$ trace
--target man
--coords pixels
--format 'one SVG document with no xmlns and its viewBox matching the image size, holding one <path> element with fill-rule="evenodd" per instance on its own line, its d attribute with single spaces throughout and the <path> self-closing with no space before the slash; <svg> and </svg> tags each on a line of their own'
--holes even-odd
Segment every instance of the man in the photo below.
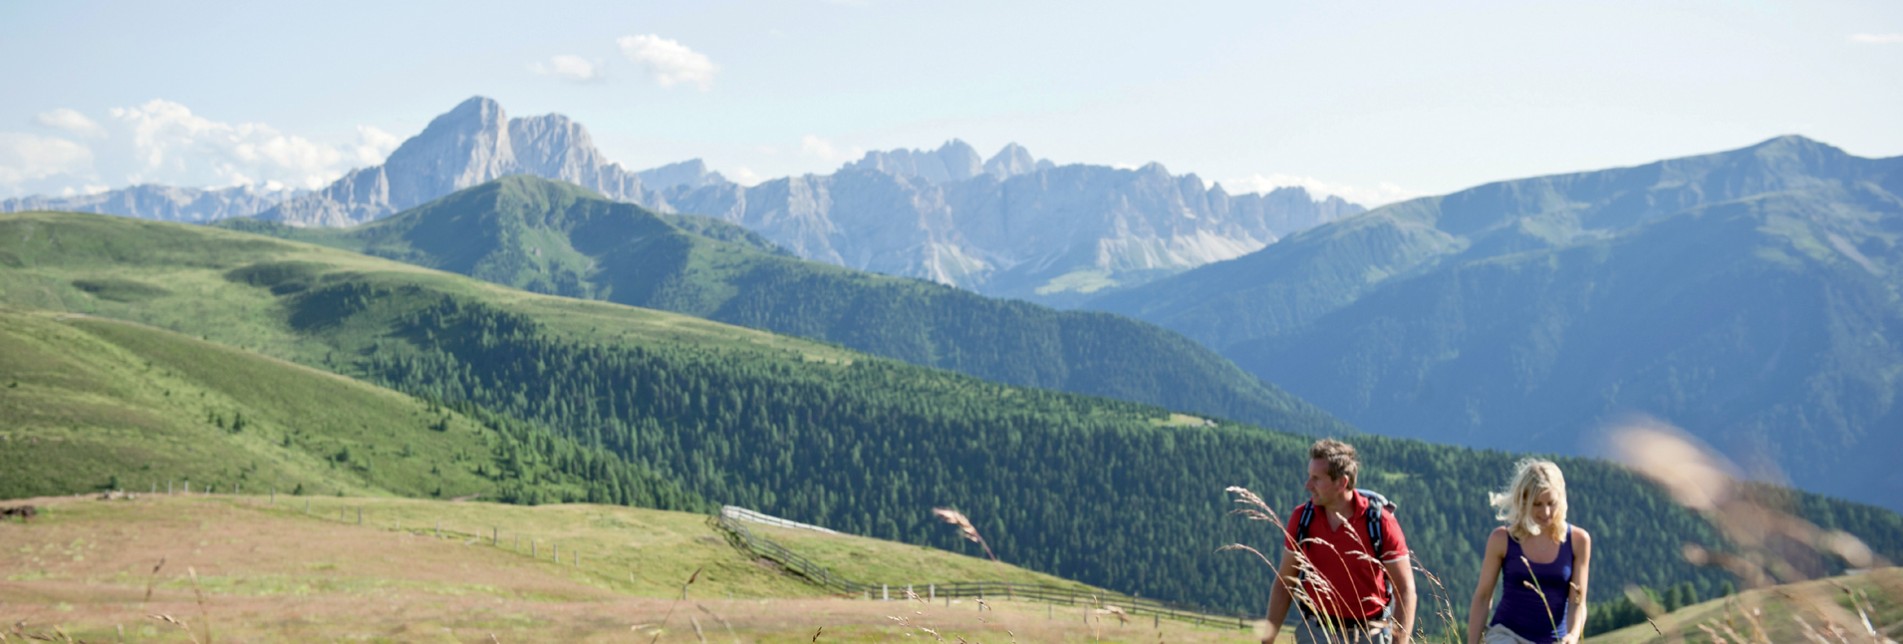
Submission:
<svg viewBox="0 0 1903 644">
<path fill-rule="evenodd" d="M 1409 644 L 1417 601 L 1405 538 L 1388 502 L 1378 494 L 1357 490 L 1358 464 L 1354 447 L 1331 438 L 1314 442 L 1305 486 L 1311 501 L 1295 509 L 1288 520 L 1284 552 L 1270 596 L 1266 643 L 1277 638 L 1292 602 L 1300 598 L 1302 621 L 1294 626 L 1296 641 L 1338 644 Z"/>
</svg>

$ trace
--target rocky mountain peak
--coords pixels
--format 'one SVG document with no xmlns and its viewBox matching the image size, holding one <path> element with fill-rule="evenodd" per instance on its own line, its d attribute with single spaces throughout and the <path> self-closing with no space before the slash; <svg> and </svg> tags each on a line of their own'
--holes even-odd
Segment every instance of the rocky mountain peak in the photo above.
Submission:
<svg viewBox="0 0 1903 644">
<path fill-rule="evenodd" d="M 680 188 L 692 189 L 727 182 L 723 175 L 710 171 L 703 160 L 696 158 L 637 172 L 636 175 L 647 189 L 659 191 Z"/>
<path fill-rule="evenodd" d="M 431 121 L 420 134 L 402 143 L 382 165 L 355 170 L 325 189 L 287 201 L 258 216 L 301 226 L 344 226 L 373 220 L 463 189 L 511 174 L 525 174 L 572 183 L 613 198 L 653 207 L 666 207 L 658 194 L 643 187 L 641 178 L 604 158 L 583 126 L 560 113 L 511 119 L 495 100 L 479 96 L 466 100 Z"/>
<path fill-rule="evenodd" d="M 1037 159 L 1024 147 L 1014 142 L 1006 145 L 995 155 L 984 163 L 984 172 L 1000 180 L 1020 175 L 1029 174 L 1054 167 L 1051 161 Z"/>
<path fill-rule="evenodd" d="M 933 151 L 900 149 L 867 152 L 860 160 L 845 165 L 841 170 L 864 170 L 878 172 L 898 177 L 915 178 L 936 184 L 964 181 L 984 173 L 985 169 L 982 159 L 970 145 L 958 139 L 952 139 Z"/>
</svg>

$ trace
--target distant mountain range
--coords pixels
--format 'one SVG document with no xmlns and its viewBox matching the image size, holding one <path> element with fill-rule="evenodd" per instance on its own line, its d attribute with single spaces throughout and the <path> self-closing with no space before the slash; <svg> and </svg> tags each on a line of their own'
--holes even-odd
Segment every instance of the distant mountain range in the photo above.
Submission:
<svg viewBox="0 0 1903 644">
<path fill-rule="evenodd" d="M 1903 158 L 1865 159 L 1802 137 L 1783 137 L 1738 150 L 1617 169 L 1499 182 L 1443 196 L 1412 200 L 1304 231 L 1256 253 L 1096 299 L 1086 306 L 1157 322 L 1213 347 L 1251 371 L 1371 432 L 1503 449 L 1579 453 L 1592 429 L 1627 412 L 1644 412 L 1682 426 L 1707 441 L 1777 466 L 1802 488 L 1903 508 L 1903 476 L 1893 462 L 1903 443 Z"/>
<path fill-rule="evenodd" d="M 930 280 L 986 294 L 1065 304 L 1105 288 L 1128 286 L 1261 248 L 1288 233 L 1364 210 L 1338 198 L 1314 199 L 1297 187 L 1259 194 L 1230 195 L 1193 175 L 1175 176 L 1156 163 L 1134 170 L 1082 165 L 1057 166 L 1012 143 L 986 161 L 961 140 L 932 151 L 899 150 L 872 152 L 833 175 L 789 177 L 750 187 L 735 185 L 696 159 L 636 173 L 605 159 L 581 125 L 558 114 L 510 119 L 494 100 L 475 96 L 431 121 L 424 131 L 401 144 L 382 165 L 355 170 L 320 191 L 258 195 L 239 190 L 211 191 L 143 186 L 78 198 L 31 197 L 0 202 L 0 210 L 73 210 L 197 223 L 245 215 L 302 227 L 338 227 L 368 222 L 504 176 L 522 174 L 572 183 L 612 199 L 666 212 L 705 214 L 740 224 L 805 258 L 858 269 Z"/>
<path fill-rule="evenodd" d="M 1057 304 L 1073 303 L 1098 290 L 1132 285 L 1260 249 L 1288 233 L 1364 210 L 1334 196 L 1318 202 L 1297 187 L 1265 194 L 1231 195 L 1193 175 L 1176 176 L 1154 163 L 1133 170 L 1087 165 L 1057 165 L 1035 159 L 1020 146 L 1009 145 L 985 162 L 963 141 L 950 141 L 936 151 L 873 152 L 832 175 L 783 178 L 748 188 L 730 184 L 667 191 L 667 200 L 676 210 L 726 219 L 755 230 L 805 258 L 887 274 L 918 277 L 987 294 Z"/>
<path fill-rule="evenodd" d="M 251 215 L 268 209 L 302 192 L 293 190 L 268 190 L 244 186 L 213 190 L 152 185 L 147 184 L 85 195 L 57 197 L 49 196 L 32 196 L 0 200 L 0 212 L 18 212 L 42 210 L 112 214 L 152 220 L 201 223 Z"/>
<path fill-rule="evenodd" d="M 350 230 L 298 228 L 252 219 L 229 219 L 218 226 L 323 244 L 459 273 L 526 290 L 667 310 L 733 324 L 820 340 L 915 364 L 952 370 L 998 382 L 1104 396 L 1279 428 L 1323 428 L 1336 433 L 1354 431 L 1320 410 L 1261 381 L 1179 334 L 1126 318 L 1092 312 L 1060 311 L 1029 303 L 992 299 L 938 284 L 856 271 L 792 257 L 747 229 L 707 217 L 657 213 L 632 204 L 617 203 L 568 183 L 518 175 L 480 185 Z"/>
</svg>

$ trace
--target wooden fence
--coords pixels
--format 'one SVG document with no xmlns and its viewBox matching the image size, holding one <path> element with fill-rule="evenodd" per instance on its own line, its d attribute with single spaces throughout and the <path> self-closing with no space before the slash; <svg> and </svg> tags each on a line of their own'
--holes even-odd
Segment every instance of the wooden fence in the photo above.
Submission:
<svg viewBox="0 0 1903 644">
<path fill-rule="evenodd" d="M 829 569 L 749 529 L 747 521 L 800 528 L 812 528 L 739 508 L 743 512 L 729 512 L 724 508 L 709 520 L 736 548 L 776 563 L 791 572 L 842 594 L 882 600 L 915 598 L 922 601 L 950 600 L 954 598 L 1026 600 L 1075 606 L 1090 606 L 1106 609 L 1113 607 L 1132 618 L 1147 614 L 1155 620 L 1169 619 L 1200 624 L 1233 624 L 1239 628 L 1250 628 L 1247 615 L 1224 615 L 1192 605 L 1132 597 L 1118 594 L 1092 593 L 1069 587 L 1001 581 L 982 581 L 912 584 L 868 583 L 838 576 Z M 756 517 L 763 517 L 771 521 L 759 521 Z"/>
</svg>

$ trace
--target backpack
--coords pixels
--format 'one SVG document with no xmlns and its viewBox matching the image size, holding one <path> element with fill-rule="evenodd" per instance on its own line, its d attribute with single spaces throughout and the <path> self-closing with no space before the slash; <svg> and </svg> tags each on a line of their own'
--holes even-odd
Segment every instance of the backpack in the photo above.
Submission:
<svg viewBox="0 0 1903 644">
<path fill-rule="evenodd" d="M 1369 539 L 1371 553 L 1377 560 L 1384 549 L 1384 539 L 1381 517 L 1383 511 L 1392 513 L 1398 506 L 1378 493 L 1357 488 L 1354 492 L 1368 498 L 1369 506 L 1363 517 Z M 1314 517 L 1316 508 L 1312 500 L 1302 506 L 1296 527 L 1295 542 L 1297 548 L 1307 548 L 1303 543 L 1307 538 L 1308 529 Z M 1388 611 L 1393 609 L 1393 580 L 1387 580 L 1386 589 Z M 1306 571 L 1298 571 L 1298 583 L 1305 578 Z M 1302 611 L 1307 614 L 1307 606 L 1301 606 Z"/>
<path fill-rule="evenodd" d="M 1369 499 L 1369 507 L 1363 516 L 1370 540 L 1371 554 L 1377 557 L 1384 550 L 1384 539 L 1380 519 L 1382 510 L 1393 512 L 1398 506 L 1378 493 L 1357 488 L 1355 492 Z M 1302 547 L 1315 512 L 1313 500 L 1302 505 L 1295 538 L 1297 547 Z"/>
</svg>

